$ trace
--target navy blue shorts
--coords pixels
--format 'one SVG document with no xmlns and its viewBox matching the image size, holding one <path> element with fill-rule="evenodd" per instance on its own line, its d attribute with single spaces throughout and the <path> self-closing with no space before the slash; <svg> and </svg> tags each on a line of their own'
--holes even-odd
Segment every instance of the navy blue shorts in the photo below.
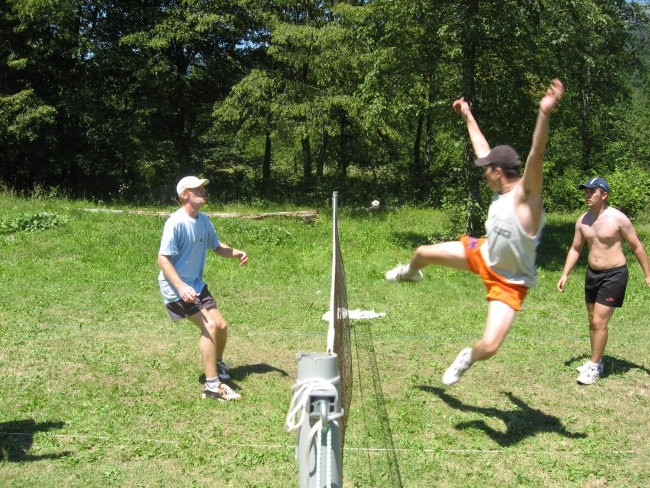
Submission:
<svg viewBox="0 0 650 488">
<path fill-rule="evenodd" d="M 182 300 L 165 304 L 168 312 L 173 321 L 178 321 L 200 312 L 200 310 L 207 309 L 216 308 L 216 303 L 214 299 L 211 295 L 206 284 L 202 290 L 196 301 L 189 303 Z"/>
<path fill-rule="evenodd" d="M 628 270 L 626 265 L 606 270 L 594 270 L 590 267 L 587 268 L 585 283 L 585 299 L 586 303 L 597 303 L 611 307 L 622 307 L 628 280 Z"/>
</svg>

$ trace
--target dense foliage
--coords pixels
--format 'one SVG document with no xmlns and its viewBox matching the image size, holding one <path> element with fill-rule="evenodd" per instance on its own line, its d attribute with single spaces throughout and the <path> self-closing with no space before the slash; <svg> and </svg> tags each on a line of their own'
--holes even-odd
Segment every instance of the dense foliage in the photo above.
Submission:
<svg viewBox="0 0 650 488">
<path fill-rule="evenodd" d="M 484 1 L 402 0 L 291 2 L 284 0 L 0 0 L 0 183 L 21 192 L 53 187 L 73 196 L 167 202 L 178 176 L 191 173 L 209 176 L 219 183 L 210 188 L 220 199 L 263 199 L 320 202 L 336 186 L 348 200 L 410 201 L 457 208 L 471 228 L 485 195 L 461 119 L 451 109 L 452 100 L 465 95 L 490 143 L 511 143 L 526 158 L 539 97 L 552 78 L 562 78 L 568 91 L 553 121 L 547 160 L 547 205 L 552 209 L 576 208 L 576 182 L 597 173 L 613 181 L 613 202 L 632 214 L 648 209 L 649 149 L 648 4 L 615 0 L 524 0 Z"/>
</svg>

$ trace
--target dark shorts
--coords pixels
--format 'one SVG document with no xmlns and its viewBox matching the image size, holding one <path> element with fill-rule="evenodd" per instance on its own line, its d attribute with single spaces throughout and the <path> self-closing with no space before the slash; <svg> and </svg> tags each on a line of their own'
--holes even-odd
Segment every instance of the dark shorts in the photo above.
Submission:
<svg viewBox="0 0 650 488">
<path fill-rule="evenodd" d="M 588 266 L 585 281 L 585 299 L 586 303 L 597 303 L 611 307 L 622 307 L 628 280 L 628 270 L 626 265 L 606 270 L 594 270 Z"/>
<path fill-rule="evenodd" d="M 200 310 L 207 309 L 216 308 L 216 303 L 214 299 L 211 295 L 206 284 L 195 302 L 188 303 L 181 300 L 174 302 L 165 304 L 168 312 L 173 321 L 178 321 L 200 312 Z"/>
</svg>

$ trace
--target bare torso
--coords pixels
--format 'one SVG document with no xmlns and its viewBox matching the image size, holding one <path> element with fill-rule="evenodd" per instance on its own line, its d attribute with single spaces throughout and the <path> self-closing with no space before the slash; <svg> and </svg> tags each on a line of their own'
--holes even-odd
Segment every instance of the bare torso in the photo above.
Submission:
<svg viewBox="0 0 650 488">
<path fill-rule="evenodd" d="M 596 216 L 591 211 L 586 213 L 581 217 L 579 225 L 581 232 L 589 247 L 588 258 L 589 265 L 592 269 L 599 270 L 604 270 L 626 265 L 626 260 L 623 250 L 623 237 L 621 233 L 621 225 L 625 221 L 625 217 L 623 213 L 611 207 L 607 207 L 600 215 Z"/>
</svg>

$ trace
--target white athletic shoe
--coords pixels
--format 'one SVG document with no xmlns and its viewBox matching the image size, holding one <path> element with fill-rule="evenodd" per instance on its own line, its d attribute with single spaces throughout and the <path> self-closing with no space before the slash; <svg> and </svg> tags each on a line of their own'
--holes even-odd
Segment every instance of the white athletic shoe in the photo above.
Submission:
<svg viewBox="0 0 650 488">
<path fill-rule="evenodd" d="M 409 264 L 401 264 L 385 273 L 385 277 L 387 281 L 395 282 L 398 281 L 410 281 L 417 282 L 422 281 L 423 275 L 420 270 L 414 271 L 409 271 Z"/>
<path fill-rule="evenodd" d="M 591 363 L 591 361 L 587 361 L 586 363 L 581 366 L 576 367 L 576 372 L 581 373 L 587 370 L 587 369 Z M 602 377 L 602 375 L 605 371 L 605 364 L 602 359 L 601 359 L 599 363 L 598 364 L 598 374 L 599 372 Z"/>
<path fill-rule="evenodd" d="M 447 386 L 453 385 L 459 381 L 461 377 L 472 365 L 471 356 L 472 348 L 464 348 L 458 355 L 450 367 L 447 369 L 442 378 L 442 383 Z"/>
<path fill-rule="evenodd" d="M 587 370 L 591 363 L 591 361 L 587 361 L 587 362 L 580 366 L 576 368 L 576 372 L 582 373 Z M 602 358 L 598 364 L 599 375 L 603 375 L 604 371 L 604 363 Z"/>
<path fill-rule="evenodd" d="M 215 399 L 221 401 L 235 401 L 241 399 L 241 395 L 237 393 L 225 383 L 218 383 L 216 390 L 211 390 L 207 388 L 203 390 L 202 397 L 204 399 Z"/>
<path fill-rule="evenodd" d="M 577 379 L 577 383 L 584 385 L 590 385 L 595 383 L 600 377 L 600 365 L 594 366 L 589 365 L 585 370 L 581 372 Z"/>
</svg>

